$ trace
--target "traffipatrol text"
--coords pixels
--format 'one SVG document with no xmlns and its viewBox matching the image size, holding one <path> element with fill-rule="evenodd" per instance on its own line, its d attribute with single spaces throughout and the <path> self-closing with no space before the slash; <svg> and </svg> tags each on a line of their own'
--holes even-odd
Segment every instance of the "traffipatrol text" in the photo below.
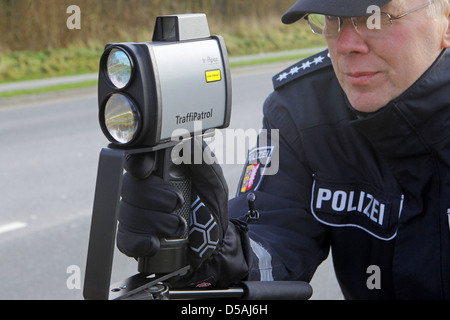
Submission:
<svg viewBox="0 0 450 320">
<path fill-rule="evenodd" d="M 189 112 L 185 115 L 179 115 L 175 116 L 176 118 L 176 124 L 182 124 L 191 122 L 204 120 L 207 119 L 212 118 L 213 114 L 213 110 L 211 107 L 210 111 L 204 112 Z"/>
<path fill-rule="evenodd" d="M 372 221 L 381 226 L 382 227 L 386 209 L 386 204 L 376 199 L 372 194 L 362 191 L 331 190 L 324 188 L 319 188 L 317 194 L 315 209 L 325 209 L 334 213 L 344 213 L 357 212 L 365 215 Z"/>
</svg>

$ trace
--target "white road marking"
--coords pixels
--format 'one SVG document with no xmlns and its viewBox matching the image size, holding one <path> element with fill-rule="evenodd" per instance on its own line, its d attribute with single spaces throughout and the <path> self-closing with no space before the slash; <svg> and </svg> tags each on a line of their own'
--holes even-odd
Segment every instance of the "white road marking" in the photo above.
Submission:
<svg viewBox="0 0 450 320">
<path fill-rule="evenodd" d="M 8 224 L 2 225 L 0 225 L 0 234 L 16 230 L 23 228 L 27 226 L 27 224 L 22 222 L 13 222 Z"/>
</svg>

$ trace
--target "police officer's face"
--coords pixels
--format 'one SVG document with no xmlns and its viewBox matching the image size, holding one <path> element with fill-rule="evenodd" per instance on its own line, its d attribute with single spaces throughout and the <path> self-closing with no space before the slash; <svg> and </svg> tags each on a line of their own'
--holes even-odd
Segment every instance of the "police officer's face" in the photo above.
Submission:
<svg viewBox="0 0 450 320">
<path fill-rule="evenodd" d="M 392 26 L 381 36 L 371 36 L 356 31 L 349 19 L 345 19 L 339 35 L 326 37 L 332 62 L 338 79 L 350 102 L 355 109 L 365 112 L 376 111 L 398 96 L 414 83 L 433 63 L 444 47 L 450 47 L 449 17 L 447 13 L 429 14 L 425 8 L 393 22 Z M 425 0 L 394 0 L 381 10 L 395 16 L 413 9 L 425 3 Z"/>
</svg>

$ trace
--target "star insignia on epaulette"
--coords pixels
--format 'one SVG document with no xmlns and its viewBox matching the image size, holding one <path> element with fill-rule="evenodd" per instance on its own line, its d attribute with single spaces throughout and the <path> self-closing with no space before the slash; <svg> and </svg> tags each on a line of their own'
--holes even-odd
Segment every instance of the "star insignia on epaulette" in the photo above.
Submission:
<svg viewBox="0 0 450 320">
<path fill-rule="evenodd" d="M 281 81 L 287 78 L 289 74 L 285 72 L 281 74 L 280 74 L 277 80 L 280 81 Z"/>
<path fill-rule="evenodd" d="M 292 68 L 291 68 L 289 72 L 290 75 L 293 75 L 299 72 L 300 68 L 296 66 Z"/>
<path fill-rule="evenodd" d="M 273 79 L 274 87 L 277 88 L 294 79 L 318 69 L 330 63 L 329 55 L 327 50 L 319 53 L 301 61 L 285 70 L 277 75 Z"/>
<path fill-rule="evenodd" d="M 309 68 L 310 68 L 310 67 L 312 63 L 309 61 L 307 61 L 301 64 L 303 65 L 300 67 L 301 69 L 305 70 Z"/>
</svg>

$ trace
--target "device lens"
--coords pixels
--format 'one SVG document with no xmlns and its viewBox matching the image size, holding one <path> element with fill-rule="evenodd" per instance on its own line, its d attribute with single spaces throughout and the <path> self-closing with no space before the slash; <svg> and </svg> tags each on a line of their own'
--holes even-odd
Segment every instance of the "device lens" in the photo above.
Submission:
<svg viewBox="0 0 450 320">
<path fill-rule="evenodd" d="M 123 51 L 119 49 L 113 48 L 110 53 L 107 60 L 107 73 L 109 78 L 111 82 L 116 88 L 121 89 L 127 86 L 131 79 L 132 71 L 132 66 L 131 61 L 128 55 Z"/>
<path fill-rule="evenodd" d="M 139 115 L 136 108 L 131 100 L 125 96 L 120 94 L 113 94 L 109 99 L 105 106 L 104 116 L 106 129 L 107 129 L 112 138 L 121 144 L 126 144 L 132 141 L 135 137 L 139 128 Z"/>
</svg>

